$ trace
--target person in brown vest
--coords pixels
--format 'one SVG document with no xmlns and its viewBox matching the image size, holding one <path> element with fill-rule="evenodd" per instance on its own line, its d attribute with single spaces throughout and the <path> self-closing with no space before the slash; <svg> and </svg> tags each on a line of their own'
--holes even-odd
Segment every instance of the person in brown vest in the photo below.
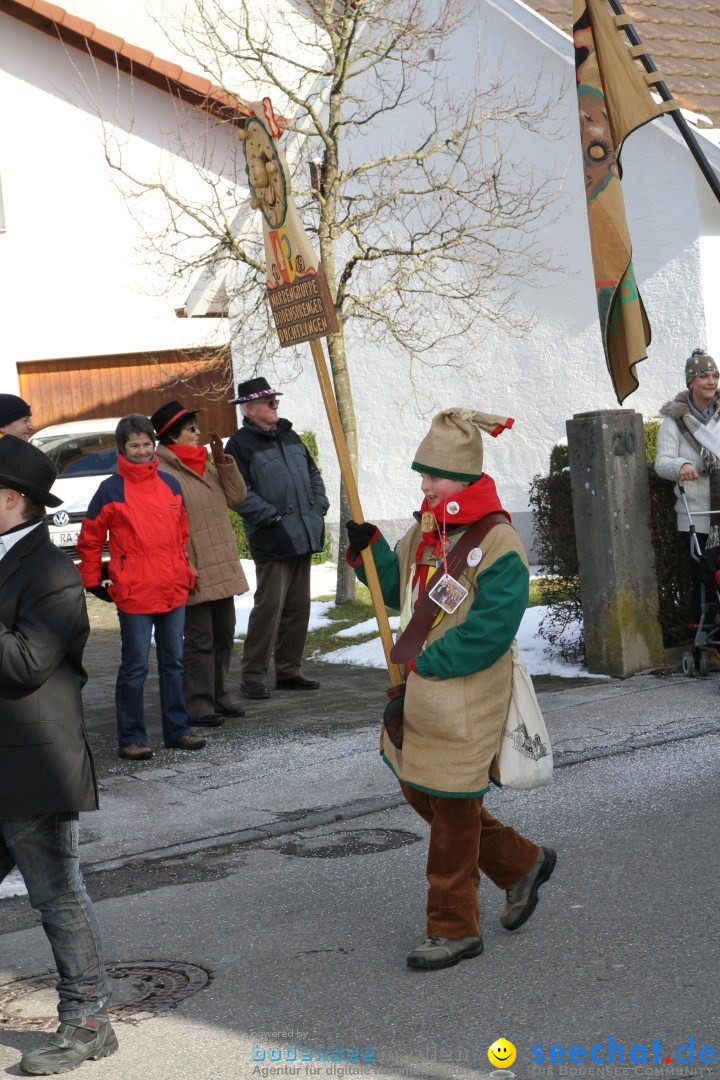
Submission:
<svg viewBox="0 0 720 1080">
<path fill-rule="evenodd" d="M 531 841 L 494 818 L 483 804 L 490 787 L 490 768 L 497 753 L 510 700 L 512 681 L 511 647 L 527 605 L 529 576 L 526 555 L 489 475 L 483 472 L 482 431 L 497 436 L 514 421 L 455 407 L 437 415 L 416 454 L 411 468 L 421 474 L 422 506 L 414 524 L 392 551 L 374 524 L 348 522 L 348 562 L 364 582 L 360 551 L 371 544 L 386 604 L 401 611 L 400 630 L 408 626 L 421 596 L 427 591 L 437 604 L 437 615 L 417 654 L 407 662 L 402 741 L 382 737 L 382 756 L 399 781 L 405 799 L 429 825 L 427 939 L 407 956 L 408 967 L 424 970 L 438 970 L 482 953 L 477 892 L 481 871 L 508 895 L 500 920 L 506 930 L 515 930 L 526 922 L 536 907 L 539 886 L 549 879 L 556 863 L 556 853 Z M 447 572 L 446 557 L 467 530 L 491 514 L 494 520 L 480 544 L 469 549 L 463 572 L 453 579 Z"/>
</svg>

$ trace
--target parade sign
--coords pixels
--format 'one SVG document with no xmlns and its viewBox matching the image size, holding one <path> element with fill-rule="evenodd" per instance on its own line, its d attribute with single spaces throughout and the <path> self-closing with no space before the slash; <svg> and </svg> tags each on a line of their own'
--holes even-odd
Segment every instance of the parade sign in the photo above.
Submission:
<svg viewBox="0 0 720 1080">
<path fill-rule="evenodd" d="M 247 174 L 252 195 L 251 207 L 261 210 L 267 271 L 267 291 L 281 347 L 289 347 L 338 332 L 339 324 L 326 277 L 303 226 L 292 195 L 290 174 L 284 154 L 278 143 L 281 131 L 269 97 L 251 105 L 245 128 L 237 133 L 245 153 Z"/>
</svg>

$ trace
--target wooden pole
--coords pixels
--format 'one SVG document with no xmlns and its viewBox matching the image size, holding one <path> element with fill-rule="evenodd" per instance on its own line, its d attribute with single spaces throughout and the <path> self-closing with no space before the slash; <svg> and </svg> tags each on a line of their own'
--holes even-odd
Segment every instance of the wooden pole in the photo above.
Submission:
<svg viewBox="0 0 720 1080">
<path fill-rule="evenodd" d="M 712 166 L 705 155 L 696 137 L 678 107 L 667 114 L 672 118 L 709 185 L 716 198 L 720 201 L 720 182 Z M 621 25 L 628 39 L 633 46 L 640 46 L 644 44 L 630 22 Z M 672 94 L 663 80 L 653 85 L 660 97 L 667 102 L 675 100 Z M 645 69 L 648 73 L 656 73 L 658 69 L 650 56 L 646 53 L 638 56 Z M 611 8 L 616 15 L 627 17 L 620 0 L 608 0 Z"/>
<path fill-rule="evenodd" d="M 363 523 L 364 517 L 334 392 L 321 340 L 314 339 L 309 342 L 328 419 L 353 520 Z M 360 552 L 384 651 L 390 679 L 392 686 L 400 686 L 404 682 L 400 668 L 389 659 L 393 641 L 371 546 Z"/>
</svg>

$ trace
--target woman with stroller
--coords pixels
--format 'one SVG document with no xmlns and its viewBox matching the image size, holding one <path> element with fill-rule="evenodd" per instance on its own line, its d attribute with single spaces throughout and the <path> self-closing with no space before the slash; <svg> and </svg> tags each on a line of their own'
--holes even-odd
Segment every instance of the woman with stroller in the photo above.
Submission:
<svg viewBox="0 0 720 1080">
<path fill-rule="evenodd" d="M 683 485 L 701 551 L 720 544 L 720 513 L 712 517 L 707 511 L 720 512 L 720 395 L 718 389 L 720 374 L 713 358 L 698 347 L 685 363 L 686 389 L 662 407 L 660 412 L 663 417 L 658 433 L 655 469 L 659 476 Z M 700 577 L 696 561 L 691 557 L 690 538 L 690 523 L 677 487 L 678 500 L 675 505 L 678 530 L 684 535 L 691 567 L 692 579 L 691 603 L 693 620 L 698 623 L 701 615 Z M 709 670 L 720 671 L 720 653 L 711 651 L 708 655 Z"/>
</svg>

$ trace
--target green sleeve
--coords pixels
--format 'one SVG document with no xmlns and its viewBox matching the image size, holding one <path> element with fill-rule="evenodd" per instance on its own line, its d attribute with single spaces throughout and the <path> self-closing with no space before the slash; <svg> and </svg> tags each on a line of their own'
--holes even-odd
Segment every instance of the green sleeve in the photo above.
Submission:
<svg viewBox="0 0 720 1080">
<path fill-rule="evenodd" d="M 382 534 L 378 533 L 377 538 L 372 545 L 372 552 L 377 570 L 383 597 L 387 606 L 399 611 L 401 607 L 400 595 L 399 564 L 397 555 L 389 546 Z M 357 577 L 365 586 L 367 583 L 362 562 L 355 566 L 355 559 L 359 558 L 358 554 L 349 550 L 348 555 L 348 561 L 354 570 Z"/>
<path fill-rule="evenodd" d="M 427 647 L 415 661 L 416 670 L 423 678 L 436 677 L 442 679 L 463 677 L 490 667 L 509 649 L 520 625 L 528 600 L 529 573 L 518 554 L 513 551 L 502 556 L 485 571 L 478 575 L 476 595 L 468 614 L 463 622 L 447 631 L 444 636 Z"/>
</svg>

